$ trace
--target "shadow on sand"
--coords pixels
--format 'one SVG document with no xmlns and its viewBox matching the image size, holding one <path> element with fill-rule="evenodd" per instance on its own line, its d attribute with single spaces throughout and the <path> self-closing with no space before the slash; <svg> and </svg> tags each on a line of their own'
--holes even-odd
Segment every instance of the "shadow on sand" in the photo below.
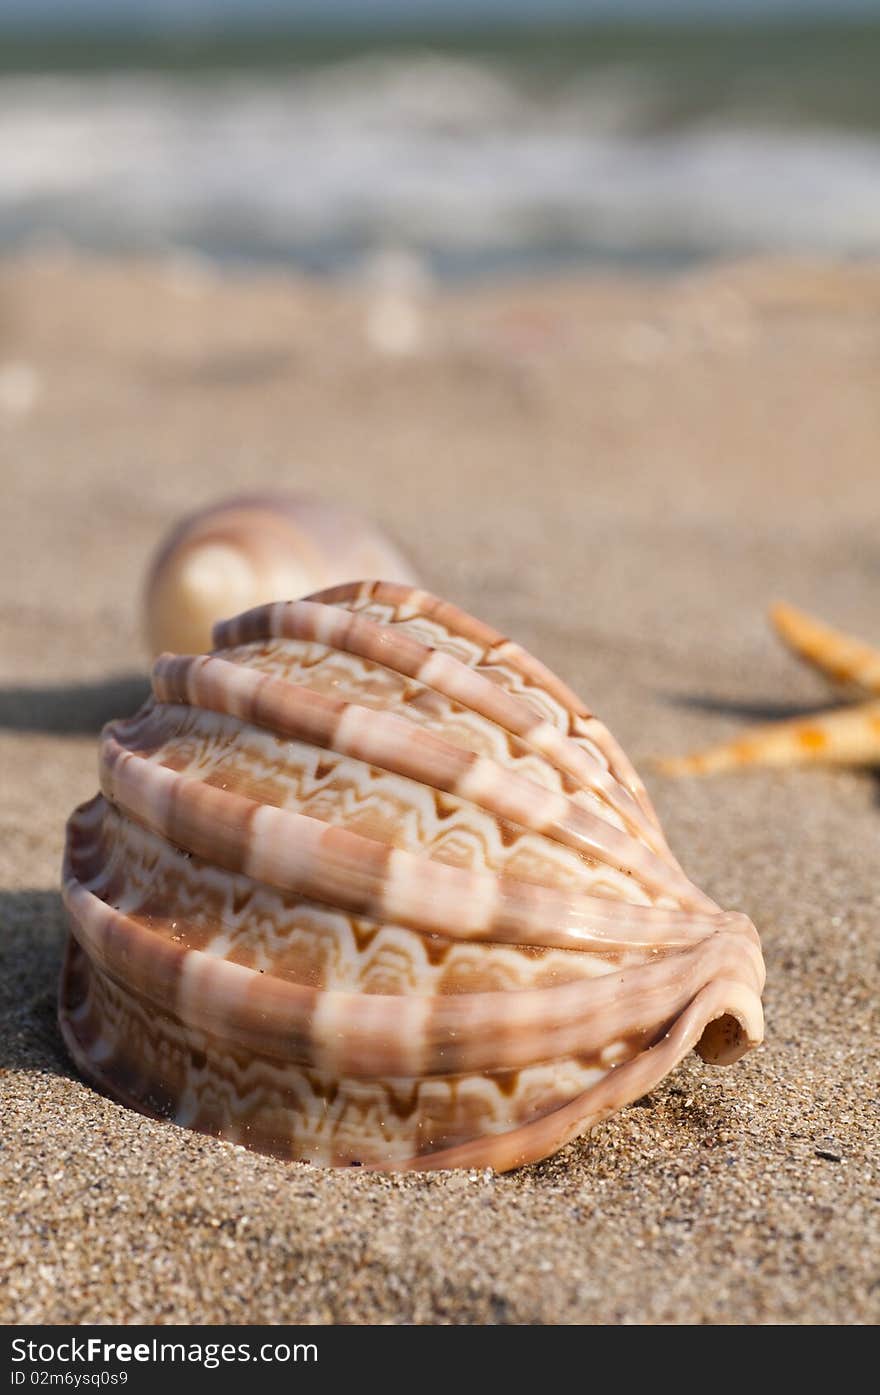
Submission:
<svg viewBox="0 0 880 1395">
<path fill-rule="evenodd" d="M 658 696 L 666 705 L 714 715 L 739 717 L 745 722 L 768 722 L 789 720 L 816 715 L 823 707 L 814 701 L 807 703 L 797 703 L 768 700 L 747 701 L 721 698 L 701 694 L 660 692 Z"/>
<path fill-rule="evenodd" d="M 98 682 L 38 687 L 11 687 L 0 689 L 0 729 L 68 735 L 96 735 L 107 721 L 133 714 L 150 694 L 149 682 L 146 675 L 128 674 Z"/>
<path fill-rule="evenodd" d="M 60 895 L 56 891 L 24 890 L 20 891 L 0 891 L 0 1069 L 20 1069 L 39 1070 L 71 1076 L 75 1073 L 66 1053 L 56 1021 L 56 998 L 66 927 Z"/>
</svg>

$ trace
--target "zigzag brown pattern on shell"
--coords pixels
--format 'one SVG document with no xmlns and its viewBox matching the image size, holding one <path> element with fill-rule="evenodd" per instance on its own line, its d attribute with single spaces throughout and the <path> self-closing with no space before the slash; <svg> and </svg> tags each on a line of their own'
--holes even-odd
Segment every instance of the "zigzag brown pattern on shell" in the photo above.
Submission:
<svg viewBox="0 0 880 1395">
<path fill-rule="evenodd" d="M 99 879 L 92 888 L 106 903 L 140 919 L 147 928 L 189 949 L 205 950 L 254 969 L 316 987 L 379 993 L 403 992 L 443 994 L 549 986 L 605 972 L 626 962 L 621 954 L 607 953 L 600 958 L 543 948 L 488 944 L 470 945 L 445 941 L 439 954 L 435 940 L 401 926 L 388 926 L 298 898 L 211 865 L 194 855 L 184 853 L 122 816 L 108 804 L 103 815 Z"/>
<path fill-rule="evenodd" d="M 389 1162 L 410 1156 L 414 1136 L 422 1153 L 456 1145 L 477 1133 L 502 1132 L 513 1120 L 518 1127 L 577 1097 L 603 1074 L 602 1069 L 570 1059 L 521 1071 L 416 1080 L 368 1081 L 331 1077 L 232 1050 L 219 1039 L 166 1017 L 160 1026 L 150 1008 L 117 984 L 90 973 L 81 960 L 78 971 L 86 978 L 76 1019 L 80 1039 L 97 1048 L 102 1066 L 134 1104 L 160 1117 L 171 1117 L 193 1128 L 286 1157 L 303 1155 L 315 1163 L 359 1162 L 364 1136 L 375 1135 Z M 152 1083 L 159 1077 L 165 1084 L 160 1091 Z M 241 1101 L 249 1102 L 246 1118 Z"/>
<path fill-rule="evenodd" d="M 597 721 L 579 697 L 550 670 L 500 633 L 448 603 L 419 591 L 419 610 L 413 614 L 412 589 L 392 583 L 366 585 L 353 596 L 349 587 L 334 588 L 338 603 L 357 612 L 401 627 L 427 644 L 458 656 L 510 692 L 524 697 L 565 734 L 601 759 L 627 787 L 634 791 L 656 826 L 660 827 L 642 783 L 622 749 L 605 726 Z"/>
<path fill-rule="evenodd" d="M 399 627 L 384 627 L 359 614 L 305 601 L 263 608 L 216 627 L 217 642 L 229 647 L 265 638 L 264 629 L 278 638 L 318 641 L 346 655 L 358 655 L 463 703 L 482 717 L 518 735 L 560 769 L 577 776 L 583 787 L 620 815 L 650 845 L 669 852 L 641 782 L 603 727 L 595 725 L 598 742 L 577 742 L 566 738 L 567 719 L 559 713 L 557 725 L 534 704 L 507 690 L 494 674 L 484 675 L 439 646 L 427 646 Z M 619 768 L 616 777 L 609 773 L 609 759 L 601 753 L 603 744 L 617 752 Z"/>
<path fill-rule="evenodd" d="M 268 805 L 295 810 L 400 848 L 416 845 L 428 856 L 451 865 L 485 868 L 529 881 L 576 887 L 598 894 L 646 904 L 651 900 L 629 876 L 565 848 L 550 839 L 484 813 L 470 801 L 436 791 L 355 760 L 245 726 L 237 718 L 164 707 L 153 711 L 122 744 L 177 772 Z"/>
<path fill-rule="evenodd" d="M 271 647 L 261 643 L 236 645 L 224 652 L 224 657 L 257 670 L 305 684 L 317 691 L 380 710 L 395 710 L 415 724 L 466 750 L 488 757 L 551 790 L 562 792 L 594 808 L 599 801 L 581 789 L 573 777 L 555 768 L 517 736 L 476 717 L 468 709 L 437 692 L 367 660 L 299 640 L 279 639 Z M 603 808 L 603 814 L 619 825 L 621 821 L 613 812 Z"/>
</svg>

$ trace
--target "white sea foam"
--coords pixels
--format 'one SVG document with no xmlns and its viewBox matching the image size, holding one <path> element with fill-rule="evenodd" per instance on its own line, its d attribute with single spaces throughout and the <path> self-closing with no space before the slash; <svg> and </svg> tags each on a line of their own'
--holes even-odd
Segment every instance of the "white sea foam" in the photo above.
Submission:
<svg viewBox="0 0 880 1395">
<path fill-rule="evenodd" d="M 174 246 L 256 257 L 289 255 L 323 267 L 354 260 L 376 245 L 407 244 L 453 270 L 512 257 L 550 258 L 580 254 L 653 260 L 706 253 L 795 250 L 848 253 L 880 252 L 880 140 L 875 133 L 817 128 L 723 110 L 671 124 L 657 118 L 665 96 L 649 73 L 630 68 L 608 69 L 539 90 L 497 62 L 412 55 L 352 61 L 296 71 L 182 78 L 159 75 L 6 78 L 0 85 L 0 244 L 49 233 L 91 246 L 141 249 Z"/>
</svg>

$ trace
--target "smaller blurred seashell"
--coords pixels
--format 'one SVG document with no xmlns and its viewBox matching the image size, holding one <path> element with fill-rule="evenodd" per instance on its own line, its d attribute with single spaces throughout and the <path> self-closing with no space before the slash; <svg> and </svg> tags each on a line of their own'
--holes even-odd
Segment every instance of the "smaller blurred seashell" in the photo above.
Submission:
<svg viewBox="0 0 880 1395">
<path fill-rule="evenodd" d="M 182 520 L 159 547 L 149 571 L 145 593 L 146 636 L 151 652 L 201 653 L 210 649 L 213 623 L 269 601 L 295 599 L 336 584 L 380 574 L 409 585 L 418 579 L 402 555 L 377 526 L 353 512 L 310 497 L 269 493 L 223 500 Z"/>
</svg>

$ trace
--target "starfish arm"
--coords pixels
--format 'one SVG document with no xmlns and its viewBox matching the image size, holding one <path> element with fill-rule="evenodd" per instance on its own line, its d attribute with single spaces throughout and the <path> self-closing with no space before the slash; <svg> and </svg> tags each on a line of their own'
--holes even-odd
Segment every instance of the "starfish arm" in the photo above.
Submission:
<svg viewBox="0 0 880 1395">
<path fill-rule="evenodd" d="M 867 692 L 880 695 L 880 650 L 825 624 L 787 604 L 778 603 L 770 609 L 771 622 L 782 640 L 799 656 L 818 669 L 836 683 L 856 687 Z"/>
<path fill-rule="evenodd" d="M 752 728 L 739 738 L 684 757 L 663 759 L 654 763 L 657 769 L 669 775 L 706 774 L 737 769 L 749 765 L 780 767 L 805 764 L 846 765 L 880 765 L 880 700 L 816 714 L 807 718 L 769 724 Z"/>
</svg>

